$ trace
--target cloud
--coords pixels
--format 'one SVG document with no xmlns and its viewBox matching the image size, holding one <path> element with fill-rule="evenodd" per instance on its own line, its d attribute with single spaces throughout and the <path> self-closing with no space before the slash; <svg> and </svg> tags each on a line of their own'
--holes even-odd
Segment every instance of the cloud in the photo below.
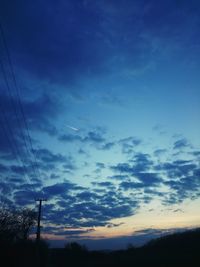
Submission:
<svg viewBox="0 0 200 267">
<path fill-rule="evenodd" d="M 50 150 L 46 149 L 39 149 L 35 150 L 36 153 L 38 158 L 43 162 L 48 163 L 61 163 L 66 162 L 66 157 L 60 154 L 56 154 L 51 152 Z"/>
<path fill-rule="evenodd" d="M 102 172 L 102 170 L 106 168 L 105 164 L 103 163 L 97 162 L 96 165 L 97 168 L 93 171 L 98 174 Z"/>
<path fill-rule="evenodd" d="M 2 123 L 4 131 L 0 130 L 0 147 L 1 145 L 0 155 L 2 162 L 9 172 L 10 175 L 15 175 L 17 179 L 21 175 L 22 179 L 36 180 L 40 175 L 38 169 L 41 171 L 53 169 L 55 168 L 55 163 L 57 163 L 65 160 L 63 155 L 50 152 L 48 149 L 37 149 L 38 141 L 32 138 L 33 134 L 33 131 L 41 134 L 41 132 L 52 136 L 57 134 L 57 130 L 50 121 L 57 116 L 60 110 L 59 104 L 52 100 L 50 96 L 42 95 L 40 97 L 31 99 L 21 99 L 24 115 L 23 114 L 19 105 L 17 97 L 13 94 L 13 98 L 10 98 L 3 90 L 0 99 L 0 103 L 3 107 L 4 115 L 4 119 Z M 34 145 L 36 148 L 32 149 Z M 29 131 L 26 131 L 28 127 Z"/>
<path fill-rule="evenodd" d="M 82 228 L 77 229 L 73 228 L 69 228 L 58 226 L 46 226 L 44 227 L 43 228 L 43 232 L 49 234 L 53 234 L 57 236 L 64 236 L 68 238 L 81 238 L 83 234 L 84 235 L 95 231 L 95 229 L 94 228 L 90 228 L 86 229 Z"/>
<path fill-rule="evenodd" d="M 7 192 L 13 195 L 13 199 L 17 205 L 21 206 L 33 203 L 35 198 L 43 196 L 48 199 L 49 203 L 45 203 L 44 207 L 45 219 L 45 223 L 59 223 L 61 227 L 72 227 L 76 228 L 100 226 L 105 226 L 110 224 L 112 219 L 120 218 L 133 215 L 139 211 L 139 207 L 144 203 L 148 203 L 158 196 L 163 205 L 177 204 L 188 198 L 195 199 L 200 195 L 199 170 L 196 157 L 189 160 L 177 159 L 167 162 L 154 162 L 149 154 L 141 153 L 135 153 L 131 159 L 126 162 L 120 163 L 110 166 L 110 170 L 115 173 L 107 177 L 102 181 L 91 181 L 90 187 L 86 188 L 68 180 L 58 181 L 63 169 L 74 170 L 73 158 L 64 156 L 58 153 L 54 153 L 47 149 L 38 149 L 38 159 L 41 166 L 55 163 L 60 166 L 57 172 L 51 170 L 47 172 L 51 183 L 47 186 L 42 179 L 39 181 L 33 179 L 32 184 L 28 183 L 22 185 L 16 178 L 20 178 L 21 169 L 16 165 L 10 165 L 6 171 L 13 170 L 13 175 L 19 173 L 19 176 L 12 177 L 7 184 L 2 180 L 2 194 Z M 103 162 L 96 162 L 95 166 L 100 169 L 106 169 L 107 167 Z M 168 193 L 164 195 L 161 189 L 163 185 L 169 189 Z M 54 200 L 54 205 L 51 204 Z"/>
<path fill-rule="evenodd" d="M 104 226 L 108 225 L 110 220 L 116 218 L 127 216 L 134 214 L 138 206 L 138 203 L 130 197 L 125 196 L 119 192 L 113 191 L 114 189 L 109 186 L 109 191 L 105 191 L 97 192 L 93 190 L 91 192 L 90 190 L 81 188 L 71 183 L 66 182 L 62 184 L 57 184 L 43 188 L 43 191 L 46 197 L 53 198 L 51 197 L 56 197 L 57 202 L 56 206 L 51 207 L 47 207 L 45 211 L 45 220 L 50 222 L 59 223 L 67 227 L 72 227 L 76 228 L 85 227 Z M 99 186 L 106 186 L 106 184 Z"/>
<path fill-rule="evenodd" d="M 58 114 L 60 109 L 59 107 L 59 103 L 55 102 L 48 96 L 44 95 L 36 99 L 32 100 L 22 100 L 22 104 L 24 115 L 21 111 L 17 98 L 12 97 L 12 101 L 6 94 L 0 94 L 0 105 L 2 106 L 4 113 L 4 121 L 2 121 L 4 127 L 4 131 L 0 131 L 0 135 L 1 153 L 3 157 L 9 159 L 14 159 L 17 157 L 25 158 L 26 157 L 30 158 L 31 157 L 26 155 L 31 153 L 30 145 L 30 141 L 28 137 L 27 128 L 28 125 L 29 132 L 34 131 L 44 132 L 52 136 L 57 134 L 57 129 L 52 123 L 52 118 L 55 118 Z M 29 134 L 33 144 L 34 141 Z M 25 124 L 24 120 L 24 116 L 25 116 L 26 124 Z M 26 149 L 29 148 L 29 151 Z"/>
<path fill-rule="evenodd" d="M 71 190 L 79 190 L 82 188 L 70 182 L 64 182 L 62 183 L 58 183 L 48 186 L 43 187 L 42 191 L 43 191 L 47 198 L 50 198 L 56 196 L 63 196 L 68 192 Z"/>
<path fill-rule="evenodd" d="M 124 189 L 125 190 L 131 190 L 129 189 L 135 190 L 133 189 L 143 188 L 145 185 L 142 183 L 138 183 L 129 181 L 125 181 L 120 183 L 120 187 Z"/>
<path fill-rule="evenodd" d="M 177 160 L 179 161 L 169 162 L 163 163 L 155 166 L 155 170 L 161 171 L 165 171 L 168 177 L 171 178 L 181 178 L 181 177 L 189 175 L 197 166 L 194 162 L 190 161 L 189 161 Z"/>
<path fill-rule="evenodd" d="M 108 178 L 121 181 L 122 180 L 126 180 L 130 177 L 127 175 L 111 175 L 113 176 L 108 176 Z M 115 171 L 115 168 L 114 169 Z"/>
<path fill-rule="evenodd" d="M 127 163 L 118 163 L 117 165 L 109 167 L 111 168 L 111 169 L 117 172 L 124 173 L 132 174 L 133 172 L 133 167 L 131 166 Z"/>
<path fill-rule="evenodd" d="M 135 165 L 137 170 L 140 171 L 145 171 L 147 170 L 152 166 L 153 162 L 150 158 L 151 158 L 149 154 L 141 153 L 137 153 L 134 157 L 132 161 L 133 161 Z"/>
<path fill-rule="evenodd" d="M 3 181 L 0 182 L 1 188 L 0 190 L 2 195 L 9 195 L 11 192 L 11 187 L 12 189 L 11 184 L 7 184 Z"/>
<path fill-rule="evenodd" d="M 191 152 L 192 155 L 197 157 L 200 156 L 200 151 L 195 151 Z"/>
<path fill-rule="evenodd" d="M 67 237 L 73 236 L 77 236 L 75 237 L 77 238 L 84 234 L 90 233 L 94 231 L 95 231 L 92 227 L 91 229 L 83 230 L 67 230 L 56 232 L 54 233 L 57 235 L 63 235 Z"/>
<path fill-rule="evenodd" d="M 127 196 L 121 191 L 116 190 L 116 187 L 110 182 L 101 182 L 93 183 L 91 188 L 86 188 L 66 180 L 62 182 L 56 182 L 52 179 L 50 185 L 45 185 L 43 181 L 31 183 L 23 183 L 23 184 L 15 179 L 6 183 L 3 180 L 0 182 L 1 186 L 0 195 L 11 195 L 15 205 L 20 207 L 28 205 L 34 205 L 35 200 L 42 197 L 47 199 L 43 206 L 43 212 L 44 224 L 58 224 L 62 227 L 70 227 L 77 228 L 84 227 L 105 226 L 110 224 L 110 220 L 134 214 L 138 208 L 139 204 L 137 200 L 133 200 L 131 196 Z M 4 198 L 4 203 L 13 204 L 12 202 L 9 203 L 9 198 Z M 96 190 L 98 187 L 104 190 Z M 2 202 L 3 198 L 1 198 Z"/>
<path fill-rule="evenodd" d="M 178 180 L 170 180 L 165 182 L 165 184 L 169 186 L 172 191 L 171 192 L 168 199 L 167 197 L 165 201 L 164 199 L 164 203 L 180 203 L 187 198 L 194 199 L 199 197 L 200 189 L 200 183 L 198 173 L 200 172 L 199 169 L 196 169 L 193 173 L 192 175 L 183 177 Z"/>
<path fill-rule="evenodd" d="M 104 142 L 105 140 L 101 131 L 95 130 L 97 131 L 89 131 L 85 136 L 75 135 L 67 135 L 65 134 L 58 137 L 58 140 L 61 141 L 66 142 L 70 142 L 79 141 L 83 143 L 92 143 L 99 144 Z"/>
<path fill-rule="evenodd" d="M 100 148 L 103 150 L 109 150 L 114 147 L 115 143 L 113 142 L 110 142 L 103 144 L 104 145 Z"/>
<path fill-rule="evenodd" d="M 174 144 L 173 149 L 183 149 L 191 146 L 188 141 L 188 140 L 184 138 L 182 139 L 177 140 Z"/>
<path fill-rule="evenodd" d="M 81 148 L 78 150 L 78 152 L 80 155 L 84 155 L 88 157 L 89 157 L 89 156 L 88 152 Z"/>
<path fill-rule="evenodd" d="M 167 151 L 167 149 L 158 149 L 154 151 L 154 155 L 158 157 L 166 153 Z"/>
<path fill-rule="evenodd" d="M 47 80 L 52 84 L 65 85 L 65 91 L 67 84 L 76 83 L 83 77 L 89 77 L 102 74 L 109 75 L 111 71 L 117 72 L 122 68 L 127 68 L 136 74 L 152 68 L 152 59 L 156 53 L 162 55 L 162 45 L 171 36 L 170 25 L 178 25 L 174 28 L 174 36 L 177 36 L 175 29 L 179 29 L 179 37 L 182 36 L 183 29 L 187 28 L 192 23 L 187 20 L 184 12 L 177 14 L 175 5 L 152 8 L 144 1 L 136 1 L 138 2 L 126 1 L 126 5 L 110 1 L 103 1 L 100 3 L 90 1 L 87 5 L 85 1 L 77 3 L 71 0 L 67 1 L 60 0 L 56 2 L 50 1 L 48 4 L 48 10 L 42 0 L 36 0 L 30 6 L 26 1 L 22 0 L 20 4 L 14 3 L 12 13 L 9 5 L 6 1 L 2 4 L 1 15 L 5 25 L 9 46 L 20 68 L 25 70 L 40 79 Z M 114 102 L 118 101 L 115 97 L 111 97 L 106 95 L 104 101 Z M 177 24 L 177 16 L 180 17 L 180 21 L 184 21 L 183 25 Z M 155 26 L 156 24 L 155 18 L 159 19 L 159 25 L 158 30 Z M 72 92 L 71 85 L 66 89 Z M 63 86 L 59 86 L 57 90 L 62 90 Z M 194 24 L 192 28 L 198 32 Z M 169 25 L 166 30 L 166 20 Z M 163 11 L 167 9 L 167 14 Z M 148 30 L 145 25 L 149 25 Z M 174 38 L 174 42 L 179 40 Z M 40 30 L 35 31 L 36 28 Z"/>
<path fill-rule="evenodd" d="M 6 163 L 0 165 L 3 173 L 4 170 L 5 175 L 8 175 L 12 181 L 17 183 L 17 179 L 22 183 L 28 180 L 31 185 L 34 181 L 35 182 L 41 183 L 42 180 L 51 179 L 57 179 L 61 178 L 62 171 L 73 171 L 77 168 L 75 162 L 71 156 L 65 156 L 59 153 L 54 153 L 47 149 L 39 148 L 41 149 L 35 149 L 36 161 L 32 162 L 27 158 L 23 165 L 18 162 L 14 162 L 7 160 Z"/>
<path fill-rule="evenodd" d="M 113 228 L 118 227 L 126 223 L 120 222 L 122 223 L 117 223 L 113 224 L 115 223 L 110 223 L 107 225 L 105 226 L 108 228 Z"/>
<path fill-rule="evenodd" d="M 105 134 L 105 130 L 99 129 L 98 128 L 92 131 L 88 131 L 87 133 L 81 135 L 75 134 L 76 135 L 68 134 L 61 134 L 58 138 L 59 141 L 64 142 L 70 143 L 79 142 L 83 144 L 87 145 L 87 144 L 95 146 L 96 149 L 102 150 L 106 151 L 112 149 L 115 145 L 116 144 L 114 141 L 110 141 L 106 139 Z M 79 153 L 87 155 L 87 154 L 82 148 L 81 150 L 80 148 Z"/>
<path fill-rule="evenodd" d="M 105 140 L 103 136 L 99 133 L 97 132 L 92 131 L 88 132 L 88 134 L 83 138 L 83 142 L 90 142 L 99 143 L 103 143 Z"/>
<path fill-rule="evenodd" d="M 2 173 L 6 173 L 8 171 L 8 167 L 3 164 L 0 164 L 0 172 Z"/>
<path fill-rule="evenodd" d="M 161 135 L 165 133 L 165 127 L 164 126 L 160 124 L 156 124 L 152 129 L 154 130 L 152 131 L 155 131 L 159 133 Z"/>
<path fill-rule="evenodd" d="M 76 165 L 72 162 L 71 161 L 70 159 L 69 162 L 63 165 L 64 170 L 68 172 L 69 172 L 73 171 L 77 169 Z"/>
<path fill-rule="evenodd" d="M 50 179 L 59 179 L 60 177 L 60 176 L 53 173 L 50 175 Z"/>
<path fill-rule="evenodd" d="M 150 169 L 154 167 L 154 163 L 150 158 L 149 154 L 138 153 L 136 154 L 135 154 L 132 160 L 128 160 L 133 164 L 127 163 L 119 163 L 115 165 L 110 167 L 111 170 L 121 174 L 114 175 L 109 177 L 109 178 L 121 181 L 122 181 L 119 186 L 125 190 L 140 188 L 151 187 L 155 187 L 159 186 L 163 182 L 161 177 L 160 177 L 158 173 L 150 171 Z"/>
<path fill-rule="evenodd" d="M 47 94 L 44 94 L 34 100 L 30 101 L 24 101 L 23 105 L 29 127 L 34 130 L 37 130 L 48 133 L 49 135 L 54 136 L 58 133 L 56 128 L 53 123 L 52 124 L 54 118 L 55 119 L 61 111 L 62 110 L 61 106 L 61 102 L 56 98 L 50 94 L 46 95 Z"/>
<path fill-rule="evenodd" d="M 179 212 L 183 213 L 185 212 L 181 209 L 176 209 L 172 211 L 175 213 Z"/>
<path fill-rule="evenodd" d="M 103 168 L 105 168 L 105 164 L 101 162 L 97 162 L 96 164 L 97 168 L 105 169 Z"/>
<path fill-rule="evenodd" d="M 108 188 L 114 188 L 114 184 L 111 182 L 105 181 L 107 182 L 92 182 L 93 185 L 96 186 Z"/>
<path fill-rule="evenodd" d="M 122 146 L 122 152 L 126 154 L 130 154 L 130 155 L 134 153 L 135 148 L 139 146 L 142 142 L 142 140 L 138 138 L 134 137 L 129 137 L 121 139 L 118 142 L 118 144 Z"/>
<path fill-rule="evenodd" d="M 119 140 L 119 143 L 123 144 L 127 144 L 127 143 L 132 145 L 137 146 L 140 144 L 141 144 L 142 140 L 138 138 L 130 136 L 131 137 L 124 138 Z"/>
<path fill-rule="evenodd" d="M 62 134 L 64 135 L 60 135 L 58 138 L 59 141 L 66 142 L 83 141 L 82 140 L 82 138 L 78 135 L 67 134 Z"/>
<path fill-rule="evenodd" d="M 20 189 L 14 192 L 13 197 L 15 205 L 22 207 L 26 206 L 27 205 L 33 205 L 34 202 L 35 204 L 35 200 L 41 198 L 41 191 L 37 191 L 38 187 L 36 187 L 34 191 L 34 189 L 28 189 L 20 190 Z"/>
<path fill-rule="evenodd" d="M 89 201 L 100 198 L 101 197 L 97 194 L 93 192 L 86 191 L 82 191 L 82 192 L 76 195 L 76 198 L 78 198 L 83 201 L 83 200 L 85 201 Z"/>
<path fill-rule="evenodd" d="M 116 174 L 107 178 L 112 179 L 121 182 L 118 184 L 120 189 L 130 192 L 137 190 L 142 190 L 144 194 L 143 198 L 136 198 L 140 201 L 143 201 L 147 203 L 152 200 L 156 196 L 158 196 L 164 205 L 175 204 L 181 203 L 184 199 L 195 199 L 199 197 L 200 191 L 200 185 L 198 177 L 198 157 L 193 154 L 194 158 L 189 160 L 177 159 L 173 161 L 173 155 L 171 162 L 163 162 L 159 161 L 159 165 L 151 159 L 150 155 L 141 153 L 136 153 L 131 160 L 123 163 L 119 163 L 110 167 L 111 170 L 118 174 Z M 167 194 L 163 194 L 162 187 L 163 185 L 168 187 L 169 193 Z"/>
<path fill-rule="evenodd" d="M 132 175 L 134 175 L 134 173 L 144 172 L 150 169 L 150 168 L 153 164 L 153 162 L 154 161 L 150 160 L 150 156 L 148 154 L 138 153 L 136 154 L 135 154 L 132 160 L 131 159 L 132 164 L 128 163 L 120 163 L 114 166 L 109 167 L 116 172 L 125 173 Z"/>
<path fill-rule="evenodd" d="M 160 173 L 161 171 L 166 178 L 167 179 L 163 180 L 163 184 L 167 185 L 169 188 L 169 194 L 165 197 L 163 202 L 166 204 L 171 204 L 180 203 L 184 200 L 188 198 L 192 199 L 193 198 L 197 198 L 199 194 L 200 188 L 200 182 L 198 177 L 199 173 L 199 171 L 198 164 L 191 160 L 177 160 L 172 162 L 168 162 L 155 166 L 155 169 L 159 170 Z"/>
<path fill-rule="evenodd" d="M 135 175 L 144 185 L 149 186 L 157 185 L 161 183 L 162 181 L 162 180 L 157 173 L 146 173 L 142 172 L 144 173 L 138 173 Z"/>
<path fill-rule="evenodd" d="M 27 175 L 31 177 L 34 177 L 35 173 L 34 171 L 36 170 L 31 165 L 27 166 L 12 165 L 8 166 L 10 167 L 10 173 L 12 173 L 18 177 L 23 176 L 24 178 L 26 174 Z"/>
<path fill-rule="evenodd" d="M 148 236 L 150 235 L 151 237 L 150 239 L 154 238 L 158 238 L 158 237 L 166 235 L 175 233 L 176 232 L 181 232 L 186 230 L 188 228 L 178 228 L 180 229 L 174 228 L 166 229 L 162 229 L 146 228 L 148 229 L 143 229 L 134 231 L 134 236 L 139 236 L 143 235 L 147 237 Z"/>
<path fill-rule="evenodd" d="M 153 72 L 155 64 L 155 55 L 160 59 L 172 58 L 174 50 L 170 47 L 183 47 L 187 39 L 188 50 L 193 43 L 189 33 L 188 35 L 183 34 L 185 29 L 192 29 L 193 35 L 198 34 L 198 29 L 197 24 L 199 8 L 191 8 L 190 12 L 195 15 L 188 18 L 186 8 L 182 7 L 183 12 L 178 12 L 176 3 L 161 6 L 152 4 L 152 5 L 147 4 L 146 1 L 126 1 L 126 4 L 119 4 L 119 2 L 107 1 L 96 2 L 88 1 L 80 1 L 76 2 L 72 0 L 65 1 L 61 0 L 55 2 L 49 1 L 47 10 L 45 2 L 37 0 L 30 5 L 25 0 L 21 0 L 19 4 L 14 2 L 12 12 L 9 5 L 5 0 L 1 6 L 1 16 L 4 23 L 9 46 L 18 68 L 21 72 L 25 71 L 32 75 L 32 80 L 48 81 L 49 86 L 42 90 L 49 92 L 50 86 L 59 91 L 69 92 L 73 95 L 80 95 L 80 91 L 84 91 L 83 86 L 81 81 L 91 79 L 91 77 L 101 79 L 101 75 L 113 78 L 113 75 L 122 75 L 124 68 L 126 73 L 143 75 L 146 72 Z M 104 102 L 119 102 L 115 94 L 105 94 Z M 187 54 L 184 49 L 177 49 L 176 52 Z M 87 94 L 94 89 L 93 85 L 91 90 L 87 86 Z M 182 24 L 177 23 L 177 17 Z"/>
<path fill-rule="evenodd" d="M 120 187 L 121 187 L 126 190 L 132 189 L 132 190 L 140 188 L 151 187 L 156 187 L 160 185 L 163 181 L 162 180 L 158 175 L 157 173 L 138 173 L 133 176 L 139 180 L 139 182 L 129 181 L 131 180 L 124 181 L 120 183 Z"/>
<path fill-rule="evenodd" d="M 91 71 L 94 75 L 97 73 L 105 73 L 110 68 L 106 67 L 107 57 L 113 54 L 112 48 L 105 40 L 105 30 L 101 22 L 104 18 L 104 14 L 97 9 L 96 5 L 91 5 L 86 8 L 83 3 L 77 3 L 73 1 L 64 1 L 60 0 L 56 4 L 51 0 L 47 11 L 46 6 L 42 1 L 38 0 L 28 6 L 27 1 L 23 1 L 19 4 L 13 4 L 13 10 L 10 14 L 10 6 L 4 1 L 1 14 L 6 26 L 9 43 L 13 54 L 17 59 L 20 68 L 32 73 L 41 79 L 50 79 L 51 83 L 64 84 L 68 84 L 75 81 L 78 77 L 86 75 Z M 9 34 L 14 26 L 15 32 L 11 35 Z M 57 14 L 55 20 L 50 18 L 55 18 L 55 9 Z M 37 13 L 37 17 L 32 15 Z M 35 31 L 36 27 L 40 30 Z"/>
</svg>

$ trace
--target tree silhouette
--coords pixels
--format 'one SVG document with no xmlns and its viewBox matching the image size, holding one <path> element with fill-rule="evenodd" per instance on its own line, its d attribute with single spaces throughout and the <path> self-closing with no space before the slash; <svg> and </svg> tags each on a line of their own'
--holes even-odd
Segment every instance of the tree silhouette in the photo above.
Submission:
<svg viewBox="0 0 200 267">
<path fill-rule="evenodd" d="M 17 210 L 9 210 L 5 208 L 1 208 L 3 209 L 0 209 L 0 242 L 2 243 L 6 243 L 11 244 L 18 241 L 27 240 L 31 229 L 36 223 L 37 218 L 36 214 L 33 210 L 29 209 Z"/>
</svg>

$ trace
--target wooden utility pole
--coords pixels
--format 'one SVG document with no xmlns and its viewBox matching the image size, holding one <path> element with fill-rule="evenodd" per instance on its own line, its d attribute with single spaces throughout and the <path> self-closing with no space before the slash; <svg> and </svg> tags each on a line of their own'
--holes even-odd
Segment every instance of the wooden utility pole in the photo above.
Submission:
<svg viewBox="0 0 200 267">
<path fill-rule="evenodd" d="M 37 234 L 36 239 L 38 243 L 40 240 L 40 235 L 41 229 L 40 231 L 41 227 L 40 224 L 41 218 L 41 214 L 42 202 L 44 201 L 48 201 L 45 199 L 36 199 L 36 201 L 39 201 L 38 217 L 37 230 Z"/>
</svg>

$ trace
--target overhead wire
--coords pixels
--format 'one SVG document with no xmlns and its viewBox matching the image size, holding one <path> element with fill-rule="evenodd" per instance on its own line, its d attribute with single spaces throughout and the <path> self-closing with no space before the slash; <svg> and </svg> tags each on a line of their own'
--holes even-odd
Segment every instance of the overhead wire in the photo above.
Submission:
<svg viewBox="0 0 200 267">
<path fill-rule="evenodd" d="M 34 149 L 33 150 L 33 145 L 32 140 L 30 134 L 29 128 L 27 122 L 23 107 L 21 99 L 20 92 L 17 82 L 15 74 L 13 65 L 10 54 L 7 44 L 3 29 L 1 23 L 0 24 L 2 35 L 2 37 L 4 44 L 7 56 L 11 71 L 11 75 L 13 80 L 17 95 L 17 99 L 18 103 L 22 116 L 22 117 L 27 134 L 27 135 L 31 150 L 34 160 L 34 167 L 37 171 L 39 176 L 40 176 L 39 168 L 38 165 Z"/>
<path fill-rule="evenodd" d="M 22 139 L 24 147 L 26 151 L 26 153 L 29 153 L 28 150 L 27 144 L 25 138 L 22 127 L 20 120 L 19 113 L 18 115 L 17 109 L 15 103 L 15 101 L 11 92 L 11 89 L 6 75 L 4 67 L 1 60 L 0 65 L 1 65 L 1 69 L 5 83 L 7 91 L 7 95 L 10 100 L 11 108 L 13 109 L 17 124 L 18 124 L 19 134 L 21 139 Z M 23 163 L 25 170 L 26 168 L 26 161 L 22 155 L 22 153 L 20 153 L 17 145 L 16 145 L 18 152 L 19 157 L 20 155 L 21 160 Z M 7 113 L 8 112 L 3 113 L 6 114 L 3 116 L 6 116 L 7 126 L 9 125 L 9 119 Z M 13 133 L 12 136 L 13 142 L 15 139 Z M 9 127 L 9 132 L 12 132 L 10 125 Z"/>
<path fill-rule="evenodd" d="M 0 119 L 1 128 L 4 134 L 4 135 L 8 142 L 8 144 L 11 150 L 13 157 L 18 163 L 20 167 L 21 164 L 22 170 L 22 175 L 25 181 L 26 180 L 27 180 L 26 172 L 25 165 L 23 161 L 20 156 L 16 143 L 13 136 L 12 131 L 9 124 L 8 125 L 8 120 L 5 114 L 6 114 L 1 105 L 0 106 L 0 112 L 2 119 L 1 121 Z"/>
<path fill-rule="evenodd" d="M 11 77 L 16 93 L 16 98 L 19 109 L 22 119 L 24 125 L 21 123 L 20 116 L 17 109 L 17 104 L 16 106 L 15 100 L 12 94 L 10 85 L 8 81 L 8 73 L 7 75 L 6 70 L 4 67 L 3 62 L 1 62 L 1 66 L 4 79 L 6 86 L 11 102 L 11 104 L 13 108 L 20 132 L 21 137 L 23 141 L 26 152 L 30 157 L 29 160 L 30 166 L 31 164 L 32 172 L 34 173 L 35 177 L 40 176 L 40 174 L 35 153 L 32 142 L 29 129 L 28 126 L 23 108 L 20 94 L 15 75 L 14 70 L 6 40 L 1 22 L 0 23 L 0 31 L 3 43 L 4 49 L 5 47 L 6 56 L 8 63 L 10 71 Z M 26 131 L 28 139 L 28 142 L 27 142 L 25 133 L 24 132 L 24 128 Z M 23 163 L 25 169 L 25 163 L 23 158 L 23 161 L 20 154 L 20 157 Z M 28 147 L 30 144 L 30 148 Z M 19 152 L 18 155 L 19 157 Z"/>
<path fill-rule="evenodd" d="M 20 162 L 22 166 L 24 177 L 28 183 L 28 180 L 30 180 L 28 175 L 26 174 L 28 173 L 27 170 L 25 161 L 21 154 L 16 141 L 15 134 L 13 133 L 12 126 L 10 126 L 10 120 L 11 120 L 5 107 L 4 108 L 2 104 L 1 109 L 1 113 L 4 120 L 4 124 L 2 127 L 3 130 L 6 135 L 6 137 L 8 141 L 9 144 L 10 142 L 12 152 L 14 152 L 14 154 L 13 154 L 16 158 L 19 164 L 19 162 Z M 8 83 L 7 78 L 5 75 L 3 66 L 2 61 L 1 59 L 0 61 L 0 65 L 6 87 L 8 91 L 10 89 L 9 86 L 7 87 Z M 6 90 L 7 95 L 8 99 L 10 96 Z M 10 103 L 12 109 L 12 101 Z M 11 93 L 10 90 L 9 93 Z M 13 100 L 12 97 L 11 99 Z"/>
</svg>

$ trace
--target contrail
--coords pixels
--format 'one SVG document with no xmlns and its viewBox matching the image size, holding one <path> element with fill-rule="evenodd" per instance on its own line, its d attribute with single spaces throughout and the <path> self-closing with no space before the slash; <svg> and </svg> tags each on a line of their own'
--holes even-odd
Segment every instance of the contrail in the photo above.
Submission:
<svg viewBox="0 0 200 267">
<path fill-rule="evenodd" d="M 75 131 L 79 131 L 79 129 L 71 126 L 70 125 L 66 125 L 66 127 L 68 127 L 70 129 Z"/>
</svg>

